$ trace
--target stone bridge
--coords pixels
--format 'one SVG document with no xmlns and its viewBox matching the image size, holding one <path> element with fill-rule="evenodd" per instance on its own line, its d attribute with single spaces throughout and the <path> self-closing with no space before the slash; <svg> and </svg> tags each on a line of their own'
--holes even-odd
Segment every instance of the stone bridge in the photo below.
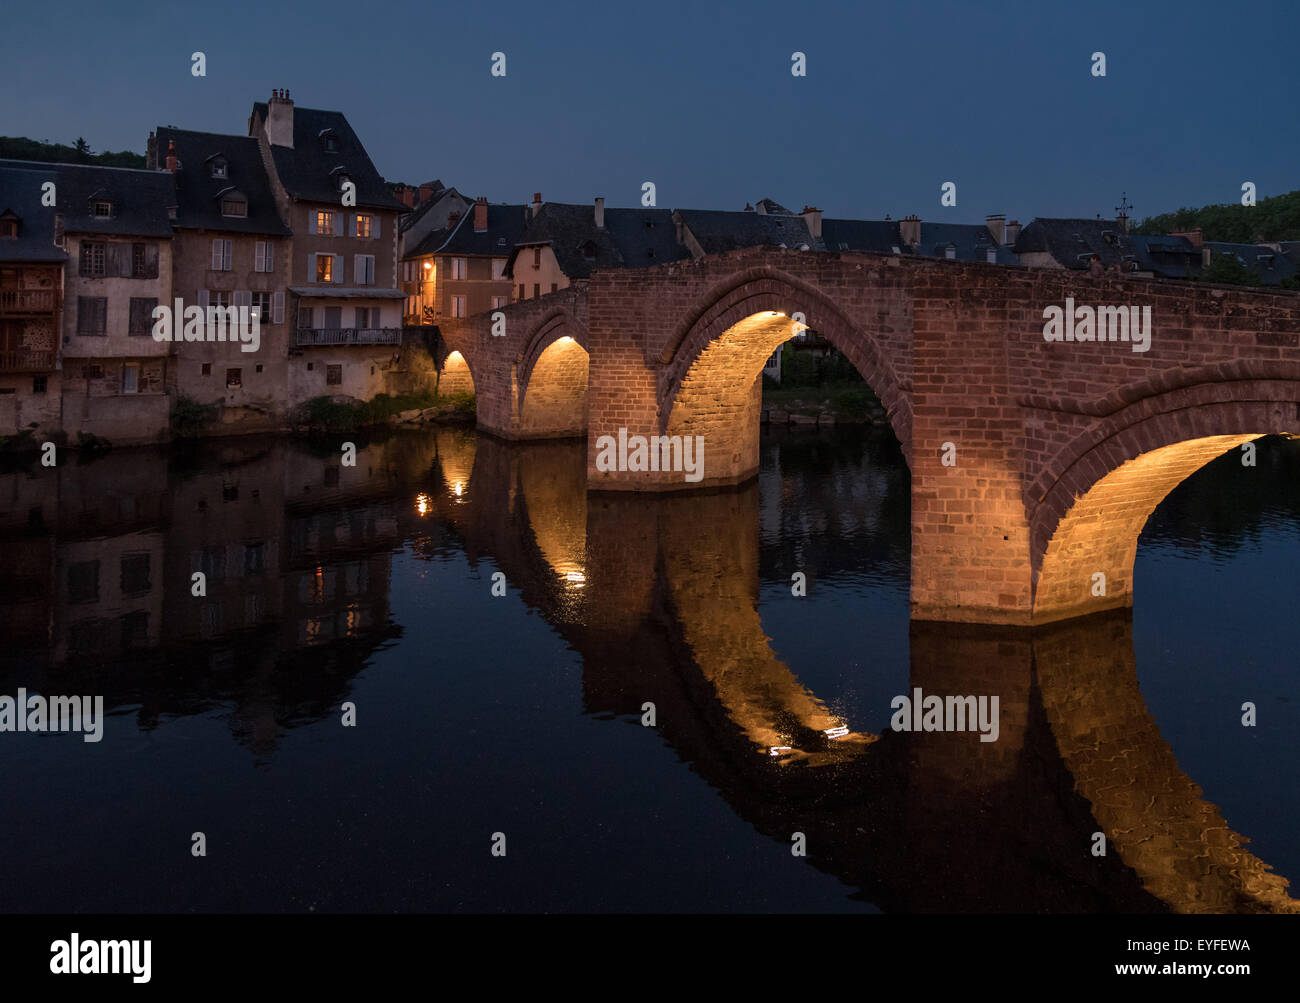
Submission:
<svg viewBox="0 0 1300 1003">
<path fill-rule="evenodd" d="M 1032 625 L 1130 605 L 1137 539 L 1149 515 L 1174 486 L 1222 453 L 1266 434 L 1300 435 L 1300 294 L 1145 279 L 1092 278 L 1084 274 L 929 259 L 756 248 L 648 269 L 601 272 L 567 290 L 443 325 L 442 389 L 475 389 L 480 429 L 508 439 L 588 436 L 588 489 L 655 492 L 739 485 L 757 472 L 762 364 L 799 330 L 796 315 L 851 360 L 884 404 L 912 475 L 912 615 L 918 619 Z M 1046 341 L 1043 311 L 1069 302 L 1081 307 L 1150 307 L 1149 346 L 1122 341 Z M 679 469 L 640 469 L 635 457 L 617 470 L 599 462 L 603 441 L 615 441 L 623 429 L 627 436 L 699 436 L 704 449 L 702 479 L 688 482 Z"/>
</svg>

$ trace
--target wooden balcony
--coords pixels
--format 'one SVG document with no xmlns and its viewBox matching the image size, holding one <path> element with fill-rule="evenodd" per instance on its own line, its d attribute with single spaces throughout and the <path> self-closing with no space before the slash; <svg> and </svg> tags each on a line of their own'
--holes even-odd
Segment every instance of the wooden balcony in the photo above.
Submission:
<svg viewBox="0 0 1300 1003">
<path fill-rule="evenodd" d="M 52 313 L 56 307 L 55 291 L 50 289 L 0 289 L 0 315 Z"/>
<path fill-rule="evenodd" d="M 297 347 L 365 345 L 400 345 L 402 340 L 402 327 L 365 329 L 351 328 L 299 328 L 296 333 L 296 343 Z"/>
<path fill-rule="evenodd" d="M 0 349 L 0 373 L 38 373 L 54 371 L 55 352 L 51 350 L 34 350 L 24 349 L 10 350 Z"/>
</svg>

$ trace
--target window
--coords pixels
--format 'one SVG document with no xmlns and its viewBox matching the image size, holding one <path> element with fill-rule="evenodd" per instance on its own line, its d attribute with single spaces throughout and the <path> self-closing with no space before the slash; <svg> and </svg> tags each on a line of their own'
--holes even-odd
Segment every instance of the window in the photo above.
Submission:
<svg viewBox="0 0 1300 1003">
<path fill-rule="evenodd" d="M 0 238 L 17 238 L 18 234 L 18 224 L 17 220 L 7 219 L 5 220 L 0 220 Z"/>
<path fill-rule="evenodd" d="M 101 337 L 106 336 L 106 317 L 107 297 L 78 297 L 78 314 L 77 331 L 79 335 Z"/>
<path fill-rule="evenodd" d="M 379 308 L 355 307 L 355 328 L 363 330 L 377 329 L 379 326 Z"/>
<path fill-rule="evenodd" d="M 47 376 L 43 375 L 33 376 L 33 394 L 43 394 L 47 392 Z"/>
<path fill-rule="evenodd" d="M 986 252 L 986 263 L 996 263 L 997 255 L 996 250 L 990 247 Z"/>
<path fill-rule="evenodd" d="M 104 373 L 101 364 L 89 364 L 82 367 L 82 375 L 84 380 L 99 379 L 103 379 Z"/>
<path fill-rule="evenodd" d="M 131 277 L 137 279 L 149 279 L 158 278 L 158 249 L 157 245 L 141 243 L 132 243 Z"/>
<path fill-rule="evenodd" d="M 501 296 L 494 296 L 492 299 L 492 309 L 498 309 L 507 305 L 507 297 Z"/>
<path fill-rule="evenodd" d="M 580 246 L 580 251 L 585 261 L 591 261 L 595 259 L 597 251 L 596 245 L 591 241 L 584 241 Z"/>
<path fill-rule="evenodd" d="M 323 138 L 323 143 L 325 151 L 333 152 L 337 151 L 338 147 L 336 135 L 331 132 L 327 132 Z"/>
<path fill-rule="evenodd" d="M 955 260 L 956 256 L 956 248 L 952 245 L 948 245 L 945 249 L 945 258 L 952 260 Z"/>
<path fill-rule="evenodd" d="M 83 241 L 80 246 L 80 275 L 90 277 L 104 276 L 105 272 L 106 244 L 99 242 L 87 242 Z"/>
<path fill-rule="evenodd" d="M 324 328 L 334 330 L 341 328 L 341 307 L 324 307 L 323 312 L 324 317 L 323 324 Z"/>
<path fill-rule="evenodd" d="M 270 323 L 272 315 L 272 294 L 268 292 L 259 292 L 255 291 L 251 294 L 250 307 L 250 319 L 256 315 L 260 323 Z"/>
<path fill-rule="evenodd" d="M 263 372 L 263 364 L 255 364 L 255 373 L 260 374 Z"/>
<path fill-rule="evenodd" d="M 554 282 L 551 283 L 550 292 L 555 293 L 558 289 L 558 284 Z"/>
<path fill-rule="evenodd" d="M 467 259 L 463 257 L 451 258 L 452 270 L 451 278 L 455 280 L 465 280 L 467 277 Z"/>
<path fill-rule="evenodd" d="M 242 387 L 242 370 L 239 368 L 228 368 L 226 371 L 226 389 L 236 389 Z"/>
<path fill-rule="evenodd" d="M 95 602 L 99 597 L 98 584 L 99 560 L 92 560 L 72 563 L 68 570 L 68 597 L 70 602 L 75 603 Z"/>
<path fill-rule="evenodd" d="M 201 376 L 211 376 L 211 363 L 201 363 Z"/>
<path fill-rule="evenodd" d="M 112 214 L 112 203 L 109 201 L 96 201 L 93 205 L 93 217 L 103 219 L 111 218 Z"/>
<path fill-rule="evenodd" d="M 492 280 L 502 280 L 506 278 L 505 273 L 505 268 L 507 259 L 503 258 L 492 258 Z"/>
<path fill-rule="evenodd" d="M 519 286 L 518 299 L 523 300 L 526 296 L 525 287 L 525 283 L 520 283 Z"/>
<path fill-rule="evenodd" d="M 254 267 L 255 272 L 272 272 L 274 267 L 274 244 L 269 241 L 257 241 L 255 244 Z"/>
<path fill-rule="evenodd" d="M 342 368 L 341 364 L 329 364 L 326 368 L 326 381 L 327 385 L 341 385 L 342 381 Z"/>
<path fill-rule="evenodd" d="M 466 297 L 462 295 L 453 295 L 451 298 L 451 315 L 455 318 L 466 317 Z"/>
<path fill-rule="evenodd" d="M 355 218 L 355 231 L 354 236 L 365 238 L 370 238 L 372 234 L 372 217 L 368 215 L 357 215 Z"/>
<path fill-rule="evenodd" d="M 540 268 L 541 260 L 541 248 L 536 246 L 533 250 L 533 268 L 536 269 Z"/>
<path fill-rule="evenodd" d="M 124 364 L 122 372 L 122 380 L 121 389 L 123 393 L 134 393 L 138 392 L 139 380 L 138 381 L 139 367 L 135 364 Z"/>
<path fill-rule="evenodd" d="M 374 255 L 354 255 L 354 280 L 357 285 L 370 285 L 374 283 L 374 269 L 375 259 Z"/>
<path fill-rule="evenodd" d="M 228 217 L 247 217 L 247 202 L 243 197 L 235 196 L 221 199 L 221 215 Z"/>
<path fill-rule="evenodd" d="M 334 213 L 329 211 L 319 210 L 315 212 L 315 228 L 313 232 L 324 234 L 332 234 L 334 225 Z"/>
<path fill-rule="evenodd" d="M 533 288 L 533 298 L 540 296 L 540 283 L 534 283 Z"/>
<path fill-rule="evenodd" d="M 324 283 L 333 282 L 333 255 L 316 255 L 316 276 L 315 281 Z"/>
<path fill-rule="evenodd" d="M 132 336 L 146 336 L 151 334 L 153 325 L 153 312 L 158 304 L 157 298 L 144 298 L 132 297 L 130 301 L 128 334 Z"/>
<path fill-rule="evenodd" d="M 311 329 L 313 325 L 313 308 L 309 307 L 300 307 L 298 316 L 300 329 Z"/>
<path fill-rule="evenodd" d="M 120 582 L 122 594 L 129 596 L 146 594 L 151 590 L 151 562 L 149 553 L 134 553 L 121 556 L 120 564 Z"/>
<path fill-rule="evenodd" d="M 218 271 L 231 270 L 232 262 L 233 242 L 229 239 L 215 238 L 212 242 L 211 270 Z"/>
<path fill-rule="evenodd" d="M 231 305 L 230 298 L 230 292 L 222 290 L 209 291 L 209 305 L 218 308 L 224 308 Z"/>
<path fill-rule="evenodd" d="M 227 176 L 227 166 L 225 161 L 221 160 L 214 160 L 211 165 L 211 177 L 214 179 L 225 179 Z"/>
<path fill-rule="evenodd" d="M 337 176 L 337 185 L 339 191 L 343 191 L 350 182 L 350 175 L 344 172 L 340 172 Z"/>
</svg>

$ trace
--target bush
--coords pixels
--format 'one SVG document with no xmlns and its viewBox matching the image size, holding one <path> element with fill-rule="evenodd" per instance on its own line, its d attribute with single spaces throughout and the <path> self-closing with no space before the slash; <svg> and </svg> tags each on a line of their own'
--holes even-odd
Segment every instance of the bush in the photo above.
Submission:
<svg viewBox="0 0 1300 1003">
<path fill-rule="evenodd" d="M 203 434 L 206 424 L 217 408 L 216 404 L 205 405 L 186 395 L 179 395 L 173 399 L 170 414 L 170 426 L 173 437 L 180 439 L 198 438 Z"/>
</svg>

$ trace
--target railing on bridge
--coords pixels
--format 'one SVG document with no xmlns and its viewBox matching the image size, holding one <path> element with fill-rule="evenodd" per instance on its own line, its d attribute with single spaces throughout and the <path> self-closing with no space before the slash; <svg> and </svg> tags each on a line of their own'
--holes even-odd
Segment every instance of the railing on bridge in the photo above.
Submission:
<svg viewBox="0 0 1300 1003">
<path fill-rule="evenodd" d="M 309 346 L 363 345 L 400 345 L 402 341 L 402 328 L 299 328 L 296 333 L 296 345 L 300 347 Z"/>
<path fill-rule="evenodd" d="M 48 372 L 54 369 L 55 354 L 53 350 L 40 350 L 19 349 L 15 350 L 0 350 L 0 373 Z"/>
<path fill-rule="evenodd" d="M 55 297 L 53 289 L 2 289 L 0 293 L 0 313 L 33 313 L 52 312 L 55 307 Z"/>
</svg>

